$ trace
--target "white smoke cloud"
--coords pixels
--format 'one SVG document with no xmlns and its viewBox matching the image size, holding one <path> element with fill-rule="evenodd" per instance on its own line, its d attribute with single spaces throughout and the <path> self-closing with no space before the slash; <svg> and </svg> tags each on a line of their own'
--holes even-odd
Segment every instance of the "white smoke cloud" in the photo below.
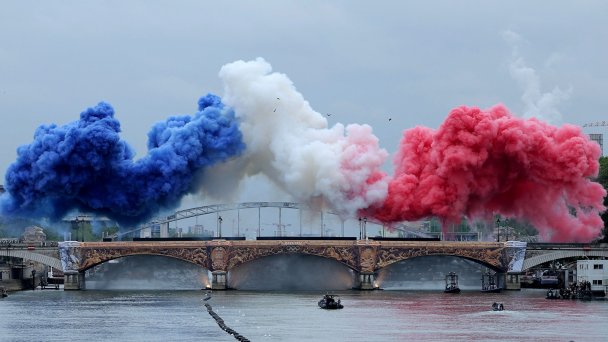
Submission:
<svg viewBox="0 0 608 342">
<path fill-rule="evenodd" d="M 253 61 L 237 61 L 223 66 L 219 75 L 224 84 L 224 95 L 221 101 L 234 109 L 247 147 L 243 156 L 236 160 L 217 167 L 205 177 L 205 185 L 231 182 L 233 190 L 238 190 L 238 183 L 246 176 L 263 174 L 298 201 L 331 208 L 344 216 L 353 216 L 357 211 L 383 201 L 387 194 L 388 180 L 380 170 L 389 153 L 379 147 L 378 140 L 373 134 L 371 126 L 354 124 L 345 126 L 339 123 L 329 128 L 325 116 L 313 110 L 286 75 L 273 72 L 270 64 L 259 58 Z"/>
<path fill-rule="evenodd" d="M 508 30 L 503 32 L 503 39 L 512 47 L 512 56 L 509 66 L 509 70 L 512 77 L 520 86 L 524 91 L 521 98 L 524 104 L 524 118 L 529 118 L 534 117 L 548 122 L 554 124 L 560 124 L 562 121 L 562 115 L 558 109 L 560 103 L 568 99 L 573 89 L 563 90 L 556 86 L 549 92 L 542 92 L 541 87 L 541 81 L 535 69 L 527 65 L 524 59 L 520 56 L 519 47 L 523 41 L 522 37 L 513 31 Z M 550 62 L 556 57 L 552 56 Z"/>
</svg>

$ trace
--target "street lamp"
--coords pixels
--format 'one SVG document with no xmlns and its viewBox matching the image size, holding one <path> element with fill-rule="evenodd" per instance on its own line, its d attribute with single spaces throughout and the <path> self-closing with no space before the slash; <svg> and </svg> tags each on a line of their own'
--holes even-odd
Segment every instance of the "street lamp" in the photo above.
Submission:
<svg viewBox="0 0 608 342">
<path fill-rule="evenodd" d="M 367 217 L 364 217 L 363 220 L 363 224 L 364 238 L 368 238 L 367 237 L 366 229 Z"/>
<path fill-rule="evenodd" d="M 500 220 L 498 217 L 496 221 L 497 233 L 497 242 L 500 242 Z"/>
<path fill-rule="evenodd" d="M 221 216 L 218 216 L 218 237 L 221 238 L 222 236 L 221 225 L 223 220 Z"/>
</svg>

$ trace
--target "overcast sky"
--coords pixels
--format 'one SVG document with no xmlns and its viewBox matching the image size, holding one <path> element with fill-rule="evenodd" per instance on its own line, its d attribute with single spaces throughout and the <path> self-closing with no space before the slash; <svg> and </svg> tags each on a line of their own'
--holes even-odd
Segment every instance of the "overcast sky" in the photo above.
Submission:
<svg viewBox="0 0 608 342">
<path fill-rule="evenodd" d="M 452 108 L 461 105 L 488 107 L 501 102 L 518 116 L 539 115 L 555 124 L 570 123 L 579 124 L 608 119 L 608 66 L 608 1 L 198 1 L 186 1 L 4 1 L 0 11 L 0 113 L 3 128 L 0 137 L 0 168 L 2 175 L 15 159 L 17 146 L 31 142 L 34 131 L 41 124 L 64 124 L 78 119 L 81 111 L 104 100 L 112 104 L 122 125 L 122 137 L 141 155 L 146 153 L 146 134 L 154 123 L 175 114 L 191 114 L 196 111 L 198 98 L 209 92 L 223 95 L 218 73 L 225 63 L 262 57 L 277 71 L 286 74 L 317 112 L 332 114 L 328 123 L 365 123 L 371 125 L 382 146 L 393 154 L 404 130 L 419 125 L 437 128 Z M 258 179 L 251 181 L 241 201 L 281 201 L 290 199 L 271 190 L 268 185 Z"/>
</svg>

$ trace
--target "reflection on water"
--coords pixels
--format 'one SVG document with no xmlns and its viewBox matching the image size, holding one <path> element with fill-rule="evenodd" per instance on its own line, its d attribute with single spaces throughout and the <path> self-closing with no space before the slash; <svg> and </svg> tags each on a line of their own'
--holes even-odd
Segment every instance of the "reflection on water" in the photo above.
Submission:
<svg viewBox="0 0 608 342">
<path fill-rule="evenodd" d="M 241 290 L 283 290 L 287 291 L 300 290 L 350 290 L 355 284 L 355 273 L 345 265 L 333 260 L 315 256 L 298 254 L 283 254 L 257 259 L 230 270 L 228 274 L 228 287 Z M 88 271 L 86 279 L 86 289 L 92 290 L 145 289 L 149 290 L 158 289 L 191 290 L 205 288 L 209 283 L 208 271 L 200 266 L 176 259 L 160 256 L 143 255 L 126 257 L 104 263 Z M 425 256 L 398 262 L 379 271 L 376 279 L 381 288 L 393 290 L 442 290 L 445 285 L 445 275 L 455 271 L 459 277 L 459 285 L 462 290 L 476 290 L 481 288 L 481 273 L 488 269 L 468 259 L 446 256 Z"/>
<path fill-rule="evenodd" d="M 455 272 L 458 276 L 460 290 L 476 290 L 481 288 L 481 280 L 482 272 L 486 272 L 487 268 L 475 262 L 458 257 L 444 256 L 425 256 L 402 261 L 388 266 L 378 272 L 377 281 L 381 288 L 395 290 L 441 290 L 445 288 L 445 276 L 450 272 Z"/>
<path fill-rule="evenodd" d="M 315 256 L 298 254 L 284 254 L 261 258 L 247 263 L 229 272 L 228 279 L 228 285 L 232 288 L 242 290 L 343 290 L 351 289 L 354 285 L 354 272 L 344 265 L 333 260 Z"/>
<path fill-rule="evenodd" d="M 465 291 L 457 295 L 444 294 L 440 291 L 339 291 L 345 309 L 334 311 L 321 310 L 316 304 L 323 292 L 277 292 L 213 291 L 210 303 L 226 324 L 253 341 L 532 341 L 606 341 L 608 333 L 605 322 L 608 317 L 608 301 L 545 300 L 543 290 L 525 290 L 493 294 Z M 74 291 L 37 290 L 14 293 L 0 301 L 0 341 L 119 341 L 233 341 L 206 312 L 201 291 Z M 504 303 L 506 311 L 498 312 L 490 311 L 494 301 Z"/>
<path fill-rule="evenodd" d="M 447 257 L 423 257 L 394 264 L 378 274 L 384 290 L 367 292 L 341 290 L 352 286 L 353 274 L 347 267 L 332 260 L 300 255 L 283 255 L 256 260 L 231 271 L 228 278 L 233 287 L 258 291 L 213 291 L 209 302 L 227 325 L 253 341 L 495 341 L 608 341 L 608 301 L 545 300 L 545 290 L 528 290 L 488 294 L 479 292 L 482 266 L 462 259 Z M 163 257 L 142 256 L 121 259 L 122 265 L 106 263 L 87 276 L 87 291 L 71 291 L 41 290 L 12 293 L 0 302 L 0 341 L 118 341 L 233 341 L 205 311 L 202 288 L 207 280 L 207 270 L 191 264 Z M 318 308 L 317 302 L 328 287 L 340 294 L 345 308 L 337 311 L 326 311 Z M 451 271 L 458 272 L 463 292 L 455 295 L 442 293 L 445 274 Z M 106 291 L 92 290 L 93 286 L 111 288 L 140 287 L 134 291 Z M 495 312 L 490 309 L 493 302 L 504 302 L 505 311 Z M 389 289 L 414 286 L 427 291 L 398 291 Z M 282 292 L 261 292 L 267 288 L 280 288 Z M 167 290 L 142 290 L 153 286 L 161 287 Z M 302 288 L 315 291 L 293 291 Z M 180 288 L 197 290 L 175 291 Z"/>
<path fill-rule="evenodd" d="M 136 256 L 125 257 L 101 264 L 87 271 L 85 284 L 87 290 L 117 290 L 140 289 L 148 290 L 159 289 L 191 290 L 204 288 L 209 283 L 207 270 L 197 265 L 177 259 L 161 256 L 144 255 Z"/>
</svg>

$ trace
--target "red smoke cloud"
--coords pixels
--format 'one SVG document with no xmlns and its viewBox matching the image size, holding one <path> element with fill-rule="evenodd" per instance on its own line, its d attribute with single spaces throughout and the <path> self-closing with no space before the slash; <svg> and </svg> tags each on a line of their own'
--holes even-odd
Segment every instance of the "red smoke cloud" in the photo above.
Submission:
<svg viewBox="0 0 608 342">
<path fill-rule="evenodd" d="M 599 146 L 587 138 L 578 127 L 569 124 L 558 128 L 534 119 L 524 120 L 512 116 L 504 106 L 499 105 L 484 111 L 474 107 L 456 107 L 437 131 L 422 126 L 406 130 L 394 160 L 395 174 L 389 185 L 388 195 L 382 206 L 374 210 L 373 217 L 384 222 L 391 222 L 437 216 L 445 222 L 459 222 L 462 216 L 492 220 L 493 214 L 526 219 L 538 229 L 542 237 L 551 241 L 589 241 L 599 236 L 603 225 L 599 213 L 605 209 L 602 204 L 606 192 L 601 185 L 589 180 L 598 174 L 600 151 Z"/>
</svg>

